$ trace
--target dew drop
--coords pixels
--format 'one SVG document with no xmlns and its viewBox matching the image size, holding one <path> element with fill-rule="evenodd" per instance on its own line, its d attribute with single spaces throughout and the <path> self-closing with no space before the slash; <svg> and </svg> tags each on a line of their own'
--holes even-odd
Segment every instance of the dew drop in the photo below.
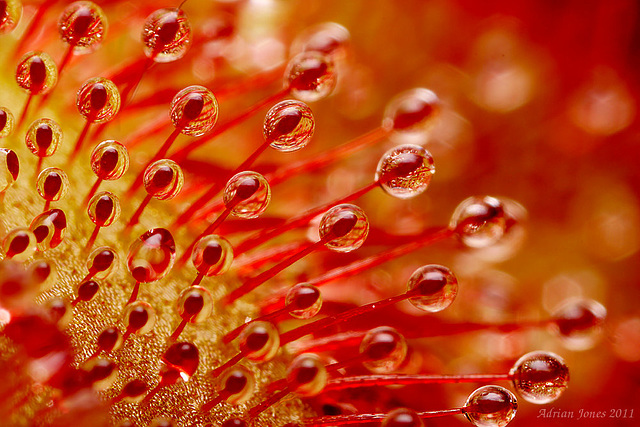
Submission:
<svg viewBox="0 0 640 427">
<path fill-rule="evenodd" d="M 97 145 L 92 152 L 90 161 L 92 170 L 98 178 L 105 180 L 116 180 L 122 177 L 129 167 L 129 156 L 127 148 L 116 140 L 106 140 Z"/>
<path fill-rule="evenodd" d="M 60 17 L 58 23 L 58 29 L 60 36 L 64 42 L 72 46 L 75 54 L 86 54 L 92 52 L 100 46 L 105 37 L 107 29 L 107 20 L 101 8 L 93 2 L 85 1 L 79 1 L 71 4 L 65 8 Z"/>
<path fill-rule="evenodd" d="M 438 312 L 443 310 L 449 306 L 457 296 L 458 288 L 458 283 L 454 274 L 446 267 L 439 265 L 432 264 L 418 268 L 411 276 L 407 285 L 407 293 L 414 295 L 408 299 L 413 305 L 421 310 L 429 312 Z"/>
<path fill-rule="evenodd" d="M 142 39 L 144 46 L 144 52 L 147 57 L 159 63 L 172 62 L 183 57 L 189 48 L 191 41 L 191 28 L 188 20 L 182 9 L 170 8 L 155 10 L 146 18 L 142 34 Z"/>
<path fill-rule="evenodd" d="M 175 253 L 176 249 L 174 240 L 171 234 L 168 230 L 161 228 L 155 228 L 146 232 L 133 242 L 130 247 L 127 263 L 130 272 L 135 280 L 142 283 L 154 282 L 164 277 L 171 269 L 175 260 Z"/>
<path fill-rule="evenodd" d="M 99 77 L 86 80 L 78 91 L 76 99 L 76 106 L 80 114 L 90 123 L 104 123 L 112 120 L 119 111 L 121 103 L 120 94 L 115 84 L 112 81 Z"/>
<path fill-rule="evenodd" d="M 317 355 L 308 353 L 297 356 L 289 365 L 287 369 L 287 381 L 291 390 L 306 397 L 318 395 L 324 388 L 328 379 L 328 375 L 324 364 Z"/>
<path fill-rule="evenodd" d="M 246 171 L 237 174 L 228 181 L 224 190 L 223 197 L 223 201 L 227 207 L 232 207 L 232 214 L 241 218 L 249 219 L 258 217 L 266 210 L 271 198 L 271 192 L 269 184 L 263 176 L 256 172 Z"/>
<path fill-rule="evenodd" d="M 316 52 L 304 52 L 295 56 L 289 63 L 285 72 L 285 83 L 290 89 L 293 96 L 305 102 L 313 102 L 329 96 L 335 87 L 337 81 L 337 77 L 333 61 L 329 56 Z"/>
<path fill-rule="evenodd" d="M 395 147 L 384 154 L 378 164 L 375 177 L 385 192 L 394 197 L 402 199 L 409 199 L 423 193 L 427 188 L 435 171 L 434 161 L 431 155 L 427 150 L 420 146 L 407 144 Z"/>
<path fill-rule="evenodd" d="M 272 323 L 261 321 L 256 321 L 250 323 L 242 332 L 239 337 L 240 348 L 246 358 L 255 361 L 268 361 L 274 358 L 278 351 L 280 344 L 280 339 L 279 334 L 276 328 Z"/>
<path fill-rule="evenodd" d="M 360 346 L 360 353 L 366 356 L 367 360 L 363 362 L 364 366 L 371 371 L 377 373 L 388 373 L 397 369 L 405 359 L 407 352 L 407 345 L 403 336 L 393 328 L 384 326 L 372 329 L 365 334 Z"/>
<path fill-rule="evenodd" d="M 37 216 L 30 225 L 30 228 L 36 239 L 37 249 L 43 251 L 57 247 L 63 240 L 67 226 L 67 221 L 66 216 L 62 210 L 58 209 L 51 209 Z"/>
<path fill-rule="evenodd" d="M 291 152 L 296 151 L 306 146 L 309 142 L 314 133 L 315 125 L 314 118 L 310 108 L 302 102 L 298 101 L 287 100 L 278 103 L 269 110 L 265 118 L 263 126 L 263 134 L 266 141 L 270 143 L 270 146 L 278 151 L 285 152 Z"/>
<path fill-rule="evenodd" d="M 54 154 L 62 142 L 62 131 L 60 125 L 56 122 L 47 118 L 42 118 L 35 121 L 29 126 L 25 139 L 26 144 L 31 153 L 39 157 L 49 157 Z"/>
<path fill-rule="evenodd" d="M 190 86 L 177 93 L 171 102 L 170 109 L 170 117 L 174 126 L 184 134 L 195 137 L 201 136 L 211 131 L 217 122 L 218 116 L 218 103 L 214 94 L 208 89 L 202 86 Z"/>
<path fill-rule="evenodd" d="M 16 69 L 16 81 L 20 87 L 31 94 L 35 95 L 48 93 L 57 83 L 58 75 L 58 71 L 54 61 L 48 54 L 38 51 L 34 51 L 26 54 L 22 57 Z"/>
<path fill-rule="evenodd" d="M 87 207 L 87 212 L 89 217 L 94 224 L 100 227 L 107 227 L 114 223 L 119 217 L 121 209 L 119 199 L 113 193 L 106 191 L 95 194 L 92 198 L 91 198 Z"/>
<path fill-rule="evenodd" d="M 207 235 L 198 240 L 193 250 L 192 257 L 192 261 L 196 269 L 199 273 L 209 277 L 224 274 L 229 268 L 233 261 L 233 249 L 230 243 L 223 237 L 216 235 Z"/>
<path fill-rule="evenodd" d="M 517 409 L 516 397 L 508 390 L 499 386 L 490 385 L 477 388 L 468 398 L 463 409 L 463 413 L 471 423 L 479 427 L 503 427 L 509 424 L 515 416 Z"/>
<path fill-rule="evenodd" d="M 179 194 L 182 189 L 184 182 L 184 176 L 180 167 L 174 161 L 166 159 L 162 159 L 153 163 L 147 167 L 144 173 L 143 180 L 144 186 L 148 194 L 159 200 L 168 200 L 173 198 Z"/>
<path fill-rule="evenodd" d="M 319 228 L 320 237 L 323 239 L 333 237 L 325 243 L 326 247 L 333 251 L 346 253 L 357 249 L 362 246 L 368 235 L 369 227 L 368 220 L 362 209 L 354 205 L 348 204 L 341 204 L 332 208 L 324 214 L 321 220 Z"/>
<path fill-rule="evenodd" d="M 58 201 L 66 195 L 69 189 L 69 181 L 65 172 L 58 168 L 52 167 L 43 170 L 38 176 L 36 183 L 36 188 L 41 197 L 48 201 Z"/>
<path fill-rule="evenodd" d="M 294 286 L 288 291 L 285 302 L 290 315 L 293 317 L 300 319 L 308 319 L 314 317 L 320 310 L 322 306 L 322 297 L 318 288 L 308 283 L 299 283 Z"/>
</svg>

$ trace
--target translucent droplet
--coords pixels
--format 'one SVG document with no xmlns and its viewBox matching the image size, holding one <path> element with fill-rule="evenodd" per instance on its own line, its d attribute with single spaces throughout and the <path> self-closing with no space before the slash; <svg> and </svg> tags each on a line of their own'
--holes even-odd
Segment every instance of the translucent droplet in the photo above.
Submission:
<svg viewBox="0 0 640 427">
<path fill-rule="evenodd" d="M 368 236 L 369 226 L 368 220 L 362 209 L 354 205 L 348 204 L 341 204 L 332 208 L 324 214 L 321 220 L 319 228 L 320 237 L 323 239 L 333 237 L 325 243 L 326 247 L 333 251 L 347 253 L 359 248 L 364 242 Z"/>
<path fill-rule="evenodd" d="M 16 81 L 21 88 L 33 95 L 44 94 L 48 92 L 56 85 L 58 77 L 58 71 L 54 61 L 48 54 L 38 51 L 34 51 L 28 53 L 23 56 L 18 64 L 16 71 Z"/>
<path fill-rule="evenodd" d="M 517 403 L 515 395 L 508 390 L 500 386 L 488 385 L 479 388 L 472 393 L 467 400 L 463 409 L 463 412 L 469 421 L 476 426 L 481 427 L 503 427 L 509 424 L 515 416 L 517 409 Z"/>
<path fill-rule="evenodd" d="M 496 198 L 488 196 L 480 197 L 474 196 L 466 199 L 459 204 L 453 213 L 449 227 L 456 232 L 457 236 L 464 245 L 474 248 L 481 248 L 486 247 L 498 242 L 504 234 L 506 229 L 506 219 L 502 203 Z"/>
<path fill-rule="evenodd" d="M 20 20 L 22 13 L 22 3 L 18 0 L 3 0 L 4 6 L 0 11 L 0 34 L 5 34 L 11 32 L 17 25 Z"/>
<path fill-rule="evenodd" d="M 305 52 L 295 56 L 289 63 L 285 72 L 285 84 L 290 90 L 292 95 L 305 102 L 313 102 L 329 96 L 335 87 L 337 81 L 337 77 L 333 61 L 328 55 L 324 55 L 318 52 Z"/>
<path fill-rule="evenodd" d="M 17 179 L 19 174 L 19 161 L 18 157 L 13 150 L 5 148 L 0 148 L 0 193 L 5 191 L 12 186 Z"/>
<path fill-rule="evenodd" d="M 162 159 L 153 163 L 147 167 L 144 173 L 143 180 L 144 186 L 148 194 L 159 200 L 168 200 L 173 198 L 179 194 L 182 189 L 184 182 L 184 176 L 180 167 L 176 162 L 168 159 Z"/>
<path fill-rule="evenodd" d="M 191 28 L 188 20 L 182 9 L 170 8 L 156 10 L 146 18 L 142 34 L 142 39 L 144 46 L 144 52 L 147 57 L 152 59 L 156 62 L 162 63 L 175 61 L 183 57 L 189 48 L 191 41 Z"/>
<path fill-rule="evenodd" d="M 180 371 L 181 377 L 184 381 L 188 381 L 196 372 L 199 364 L 199 352 L 197 348 L 194 344 L 187 342 L 179 342 L 170 346 L 165 352 L 162 357 L 162 361 L 169 366 Z"/>
<path fill-rule="evenodd" d="M 255 361 L 270 361 L 276 354 L 280 346 L 280 337 L 278 331 L 275 326 L 271 323 L 263 321 L 256 321 L 248 324 L 239 336 L 240 348 L 246 358 Z"/>
<path fill-rule="evenodd" d="M 263 134 L 266 141 L 270 142 L 270 146 L 275 149 L 282 152 L 291 152 L 299 150 L 307 145 L 314 133 L 315 124 L 311 109 L 305 104 L 299 101 L 287 100 L 278 103 L 269 110 L 265 118 L 263 128 Z"/>
<path fill-rule="evenodd" d="M 13 132 L 15 123 L 15 119 L 11 111 L 4 107 L 0 107 L 0 139 L 9 136 Z"/>
<path fill-rule="evenodd" d="M 239 217 L 247 219 L 255 218 L 259 216 L 266 210 L 271 198 L 271 192 L 269 184 L 263 176 L 256 172 L 247 171 L 236 174 L 227 183 L 223 195 L 223 201 L 227 207 L 232 207 L 232 214 Z"/>
<path fill-rule="evenodd" d="M 100 179 L 107 180 L 116 180 L 122 177 L 129 167 L 129 156 L 128 151 L 124 145 L 114 140 L 106 140 L 97 145 L 92 152 L 90 161 L 92 170 Z"/>
<path fill-rule="evenodd" d="M 98 48 L 105 38 L 108 25 L 106 17 L 100 7 L 93 2 L 85 1 L 79 1 L 71 4 L 65 8 L 60 17 L 58 23 L 58 30 L 61 37 L 64 42 L 72 46 L 75 54 L 86 54 L 92 52 Z"/>
<path fill-rule="evenodd" d="M 423 142 L 425 137 L 435 124 L 441 112 L 441 103 L 436 94 L 428 89 L 420 88 L 416 88 L 400 94 L 392 99 L 387 106 L 385 112 L 382 126 L 386 131 L 393 132 L 392 138 L 399 141 L 418 143 Z"/>
<path fill-rule="evenodd" d="M 407 408 L 398 408 L 389 412 L 382 422 L 381 427 L 423 427 L 424 425 L 422 420 L 415 411 Z"/>
<path fill-rule="evenodd" d="M 360 353 L 368 358 L 362 363 L 366 368 L 375 373 L 388 373 L 398 369 L 404 360 L 407 354 L 407 345 L 403 336 L 393 328 L 389 327 L 378 327 L 367 332 L 362 341 L 360 347 Z"/>
<path fill-rule="evenodd" d="M 347 46 L 350 41 L 350 32 L 343 26 L 333 22 L 324 22 L 308 28 L 298 35 L 292 43 L 291 52 L 295 55 L 304 52 L 318 52 L 335 58 L 343 56 Z"/>
<path fill-rule="evenodd" d="M 97 337 L 97 346 L 99 351 L 110 352 L 118 348 L 122 345 L 123 341 L 123 337 L 118 328 L 114 326 L 109 326 L 104 329 Z"/>
<path fill-rule="evenodd" d="M 587 299 L 576 298 L 571 299 L 560 306 L 553 314 L 553 319 L 552 328 L 560 337 L 565 347 L 575 351 L 580 351 L 592 348 L 602 336 L 603 328 L 607 313 L 606 309 L 603 305 L 596 301 Z"/>
<path fill-rule="evenodd" d="M 86 302 L 90 301 L 96 295 L 100 288 L 99 284 L 92 280 L 88 280 L 78 284 L 76 287 L 76 291 L 78 298 L 78 300 Z"/>
<path fill-rule="evenodd" d="M 48 201 L 58 201 L 66 195 L 69 189 L 69 181 L 65 172 L 58 168 L 52 167 L 42 170 L 38 176 L 36 183 L 36 188 L 41 197 Z"/>
<path fill-rule="evenodd" d="M 431 155 L 427 150 L 420 146 L 407 144 L 395 147 L 384 154 L 378 164 L 376 172 L 375 179 L 380 182 L 381 187 L 390 195 L 401 199 L 406 199 L 414 197 L 424 192 L 427 188 L 435 171 L 434 161 Z"/>
<path fill-rule="evenodd" d="M 87 261 L 87 268 L 92 276 L 97 278 L 104 279 L 108 276 L 119 263 L 119 258 L 116 251 L 109 247 L 105 246 L 101 246 L 92 251 Z"/>
<path fill-rule="evenodd" d="M 104 123 L 112 120 L 119 111 L 121 103 L 120 94 L 115 84 L 111 81 L 101 77 L 97 77 L 88 80 L 82 85 L 77 94 L 76 101 L 76 106 L 81 115 L 89 122 L 94 123 Z"/>
<path fill-rule="evenodd" d="M 211 313 L 213 306 L 213 299 L 209 291 L 200 286 L 192 286 L 182 291 L 178 299 L 178 307 L 179 315 L 184 319 L 192 323 L 198 323 L 207 319 Z"/>
<path fill-rule="evenodd" d="M 180 130 L 183 134 L 196 137 L 201 136 L 211 131 L 217 122 L 218 116 L 218 103 L 214 94 L 208 89 L 202 86 L 193 85 L 186 88 L 177 93 L 171 102 L 170 109 L 170 117 L 174 127 Z"/>
<path fill-rule="evenodd" d="M 569 371 L 567 366 L 563 359 L 555 354 L 550 352 L 536 351 L 524 355 L 516 362 L 510 372 L 513 382 L 515 388 L 522 398 L 529 402 L 537 404 L 545 404 L 556 400 L 564 391 L 568 387 L 569 377 Z"/>
<path fill-rule="evenodd" d="M 308 283 L 299 283 L 292 287 L 288 292 L 286 298 L 286 305 L 290 315 L 293 317 L 300 319 L 308 319 L 314 317 L 320 310 L 322 306 L 322 297 L 318 288 Z"/>
<path fill-rule="evenodd" d="M 107 227 L 114 223 L 119 217 L 121 210 L 119 199 L 112 192 L 104 191 L 96 194 L 91 198 L 87 207 L 87 212 L 89 217 L 94 224 L 100 227 Z"/>
<path fill-rule="evenodd" d="M 192 252 L 192 262 L 199 273 L 209 277 L 224 274 L 229 268 L 233 261 L 233 248 L 229 242 L 223 237 L 216 235 L 207 235 L 198 240 Z"/>
<path fill-rule="evenodd" d="M 226 402 L 232 405 L 239 405 L 245 403 L 253 396 L 255 389 L 255 376 L 249 369 L 242 365 L 237 365 L 224 371 L 220 376 L 217 382 L 216 387 L 217 392 L 223 396 Z"/>
<path fill-rule="evenodd" d="M 31 153 L 39 157 L 50 157 L 55 153 L 62 141 L 62 131 L 60 125 L 56 122 L 47 118 L 42 118 L 35 121 L 29 126 L 25 139 L 26 144 Z"/>
<path fill-rule="evenodd" d="M 168 230 L 161 228 L 155 228 L 146 232 L 133 242 L 130 247 L 127 261 L 129 270 L 135 280 L 139 282 L 146 283 L 156 281 L 164 277 L 171 269 L 175 260 L 175 243 L 171 234 Z"/>
<path fill-rule="evenodd" d="M 37 216 L 30 224 L 30 228 L 36 239 L 37 250 L 43 251 L 57 247 L 62 242 L 67 226 L 67 220 L 63 211 L 59 209 L 52 209 Z"/>
<path fill-rule="evenodd" d="M 328 375 L 324 364 L 317 355 L 308 353 L 297 356 L 289 365 L 287 369 L 287 381 L 292 391 L 304 396 L 314 396 L 320 393 L 324 388 L 328 379 Z"/>
<path fill-rule="evenodd" d="M 27 228 L 16 228 L 7 233 L 2 242 L 2 247 L 6 257 L 16 259 L 14 260 L 21 261 L 27 259 L 33 255 L 36 249 L 36 239 L 33 233 Z"/>
<path fill-rule="evenodd" d="M 431 264 L 418 268 L 412 275 L 407 284 L 407 294 L 415 295 L 408 299 L 414 306 L 424 311 L 431 312 L 438 312 L 443 310 L 449 306 L 457 296 L 458 288 L 458 283 L 454 274 L 447 268 L 443 266 Z"/>
<path fill-rule="evenodd" d="M 28 269 L 30 273 L 32 279 L 35 284 L 39 285 L 41 289 L 47 289 L 55 280 L 56 275 L 54 265 L 48 261 L 43 259 L 39 259 L 34 261 L 29 265 Z"/>
<path fill-rule="evenodd" d="M 138 334 L 140 335 L 145 334 L 151 331 L 155 325 L 157 317 L 156 310 L 148 303 L 141 301 L 135 301 L 125 306 L 123 316 L 123 320 L 129 332 Z"/>
</svg>

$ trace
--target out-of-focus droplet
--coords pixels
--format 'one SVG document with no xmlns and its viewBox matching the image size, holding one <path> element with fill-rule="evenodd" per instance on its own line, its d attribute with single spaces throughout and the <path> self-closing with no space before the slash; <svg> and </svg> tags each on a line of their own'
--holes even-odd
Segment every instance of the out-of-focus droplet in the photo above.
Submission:
<svg viewBox="0 0 640 427">
<path fill-rule="evenodd" d="M 436 123 L 441 111 L 441 102 L 435 93 L 430 90 L 423 88 L 417 88 L 402 93 L 393 98 L 388 104 L 385 110 L 382 126 L 384 129 L 391 133 L 391 138 L 398 142 L 411 143 L 419 144 L 424 142 L 428 133 Z"/>
<path fill-rule="evenodd" d="M 256 361 L 268 361 L 274 358 L 280 347 L 280 337 L 277 329 L 271 322 L 256 321 L 248 324 L 239 336 L 240 348 L 246 358 Z"/>
<path fill-rule="evenodd" d="M 328 379 L 328 374 L 325 365 L 316 354 L 301 354 L 291 361 L 287 369 L 287 381 L 291 390 L 303 396 L 314 396 L 319 394 L 324 388 Z"/>
<path fill-rule="evenodd" d="M 366 333 L 360 345 L 360 353 L 368 358 L 362 363 L 366 368 L 375 373 L 389 373 L 397 369 L 405 359 L 407 352 L 407 343 L 403 336 L 393 328 L 384 326 L 372 329 Z"/>
<path fill-rule="evenodd" d="M 601 337 L 604 322 L 606 318 L 607 312 L 605 307 L 597 301 L 585 299 L 571 299 L 557 309 L 552 315 L 553 319 L 552 328 L 560 337 L 563 343 L 567 348 L 577 351 L 586 350 L 592 348 Z"/>
<path fill-rule="evenodd" d="M 20 20 L 22 13 L 22 3 L 18 0 L 3 0 L 4 6 L 0 11 L 0 34 L 10 33 L 17 25 Z"/>
<path fill-rule="evenodd" d="M 459 204 L 452 215 L 450 225 L 450 229 L 455 231 L 461 242 L 467 246 L 474 248 L 483 248 L 494 244 L 502 238 L 506 229 L 506 219 L 502 203 L 496 198 L 488 196 L 480 197 L 475 196 L 466 199 Z"/>
<path fill-rule="evenodd" d="M 291 59 L 285 72 L 285 84 L 290 90 L 293 96 L 305 102 L 313 102 L 324 98 L 330 95 L 335 87 L 337 80 L 336 70 L 333 61 L 329 56 L 316 52 L 304 52 Z"/>
</svg>

